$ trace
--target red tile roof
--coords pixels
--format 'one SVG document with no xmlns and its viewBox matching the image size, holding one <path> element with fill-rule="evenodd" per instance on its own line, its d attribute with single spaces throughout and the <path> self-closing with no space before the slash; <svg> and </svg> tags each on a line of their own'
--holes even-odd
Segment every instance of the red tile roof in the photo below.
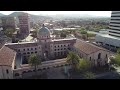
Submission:
<svg viewBox="0 0 120 90">
<path fill-rule="evenodd" d="M 76 40 L 76 44 L 75 42 L 74 47 L 87 54 L 90 54 L 96 52 L 100 50 L 104 50 L 109 51 L 105 49 L 94 45 L 81 40 Z"/>
<path fill-rule="evenodd" d="M 13 61 L 16 55 L 16 52 L 9 48 L 5 46 L 3 46 L 0 50 L 0 65 L 3 65 L 12 66 Z"/>
</svg>

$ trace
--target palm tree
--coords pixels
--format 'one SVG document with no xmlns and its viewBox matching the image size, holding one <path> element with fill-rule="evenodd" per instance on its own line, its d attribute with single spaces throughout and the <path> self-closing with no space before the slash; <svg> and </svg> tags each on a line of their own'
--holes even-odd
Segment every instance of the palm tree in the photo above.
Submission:
<svg viewBox="0 0 120 90">
<path fill-rule="evenodd" d="M 38 58 L 36 54 L 32 54 L 29 59 L 28 63 L 32 66 L 34 66 L 35 73 L 37 70 L 38 65 L 42 64 L 41 63 L 41 60 Z"/>
<path fill-rule="evenodd" d="M 77 55 L 73 52 L 70 51 L 67 56 L 67 62 L 73 66 L 73 69 L 76 69 L 78 62 L 79 64 L 79 59 L 80 59 L 78 55 Z"/>
</svg>

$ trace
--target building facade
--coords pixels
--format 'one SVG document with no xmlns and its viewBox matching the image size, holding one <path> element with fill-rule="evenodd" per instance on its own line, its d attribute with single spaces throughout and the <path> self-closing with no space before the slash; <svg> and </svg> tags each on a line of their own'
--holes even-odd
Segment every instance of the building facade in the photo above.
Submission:
<svg viewBox="0 0 120 90">
<path fill-rule="evenodd" d="M 72 46 L 72 51 L 73 51 L 77 54 L 82 58 L 86 60 L 90 61 L 92 67 L 93 66 L 102 66 L 107 64 L 108 62 L 108 58 L 110 54 L 108 50 L 105 49 L 94 45 L 81 40 L 77 40 L 73 47 Z"/>
<path fill-rule="evenodd" d="M 3 46 L 0 50 L 0 79 L 13 79 L 13 73 L 15 62 L 16 56 L 16 52 L 13 50 L 5 46 Z M 6 57 L 6 55 L 7 55 L 7 56 Z"/>
<path fill-rule="evenodd" d="M 38 31 L 37 36 L 37 41 L 32 42 L 28 42 L 14 43 L 10 43 L 5 46 L 7 46 L 12 49 L 16 50 L 18 53 L 19 54 L 23 56 L 29 56 L 34 53 L 35 53 L 41 58 L 44 60 L 45 59 L 55 59 L 55 57 L 61 58 L 66 56 L 67 55 L 67 51 L 70 50 L 70 49 L 74 44 L 76 42 L 76 38 L 72 38 L 60 39 L 53 39 L 51 33 L 49 29 L 43 25 L 41 29 Z"/>
<path fill-rule="evenodd" d="M 20 33 L 22 37 L 23 38 L 27 36 L 28 34 L 29 36 L 30 30 L 30 19 L 28 14 L 26 13 L 21 14 L 19 17 L 18 15 L 19 21 L 19 23 Z"/>
</svg>

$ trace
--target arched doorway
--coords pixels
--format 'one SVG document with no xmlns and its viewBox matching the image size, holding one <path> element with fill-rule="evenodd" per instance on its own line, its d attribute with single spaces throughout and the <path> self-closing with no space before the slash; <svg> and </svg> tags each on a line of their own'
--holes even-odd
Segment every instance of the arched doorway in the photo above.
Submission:
<svg viewBox="0 0 120 90">
<path fill-rule="evenodd" d="M 44 54 L 44 58 L 48 58 L 48 51 L 45 51 Z"/>
<path fill-rule="evenodd" d="M 101 53 L 98 54 L 98 59 L 101 59 Z"/>
</svg>

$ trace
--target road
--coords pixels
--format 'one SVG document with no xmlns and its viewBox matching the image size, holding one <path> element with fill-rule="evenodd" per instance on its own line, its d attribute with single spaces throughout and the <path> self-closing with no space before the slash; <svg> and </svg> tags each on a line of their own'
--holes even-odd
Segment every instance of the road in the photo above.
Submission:
<svg viewBox="0 0 120 90">
<path fill-rule="evenodd" d="M 100 74 L 96 76 L 96 79 L 120 79 L 120 74 L 116 72 L 105 72 L 107 73 Z"/>
</svg>

